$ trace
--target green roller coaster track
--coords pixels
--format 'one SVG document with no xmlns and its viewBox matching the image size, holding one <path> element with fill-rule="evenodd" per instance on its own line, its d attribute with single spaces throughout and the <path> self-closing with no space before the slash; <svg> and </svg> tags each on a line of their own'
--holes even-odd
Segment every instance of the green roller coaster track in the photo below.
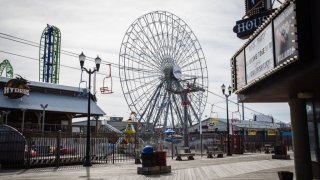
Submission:
<svg viewBox="0 0 320 180">
<path fill-rule="evenodd" d="M 57 27 L 53 26 L 47 25 L 41 36 L 39 54 L 39 81 L 53 83 L 58 84 L 59 82 L 60 61 L 61 41 L 61 33 L 59 29 Z"/>
<path fill-rule="evenodd" d="M 0 75 L 1 77 L 4 70 L 5 68 L 6 70 L 6 77 L 11 78 L 13 78 L 13 69 L 9 61 L 9 60 L 6 59 L 4 60 L 0 63 Z"/>
</svg>

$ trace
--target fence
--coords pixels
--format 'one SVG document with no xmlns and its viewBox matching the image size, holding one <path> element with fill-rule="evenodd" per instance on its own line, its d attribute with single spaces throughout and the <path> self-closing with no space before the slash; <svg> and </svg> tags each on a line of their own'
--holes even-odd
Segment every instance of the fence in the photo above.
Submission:
<svg viewBox="0 0 320 180">
<path fill-rule="evenodd" d="M 86 134 L 82 133 L 50 132 L 32 132 L 32 131 L 21 133 L 17 131 L 0 131 L 0 163 L 3 168 L 25 168 L 34 167 L 57 166 L 75 164 L 83 164 L 85 158 L 87 141 Z M 99 164 L 114 163 L 128 161 L 134 161 L 135 157 L 140 154 L 143 147 L 148 144 L 155 146 L 159 143 L 159 135 L 146 133 L 136 134 L 130 137 L 112 132 L 106 132 L 108 133 L 91 134 L 90 143 L 90 156 L 92 164 Z"/>
</svg>

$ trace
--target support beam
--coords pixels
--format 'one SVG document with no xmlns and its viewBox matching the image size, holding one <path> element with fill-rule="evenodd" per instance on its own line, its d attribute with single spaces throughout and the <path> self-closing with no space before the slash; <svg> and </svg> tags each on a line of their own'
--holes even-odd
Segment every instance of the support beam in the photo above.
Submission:
<svg viewBox="0 0 320 180">
<path fill-rule="evenodd" d="M 296 179 L 299 180 L 313 179 L 312 170 L 311 159 L 310 155 L 309 140 L 308 128 L 307 119 L 306 104 L 304 99 L 290 99 L 289 103 L 290 109 L 291 121 L 293 138 L 294 158 L 295 167 Z"/>
</svg>

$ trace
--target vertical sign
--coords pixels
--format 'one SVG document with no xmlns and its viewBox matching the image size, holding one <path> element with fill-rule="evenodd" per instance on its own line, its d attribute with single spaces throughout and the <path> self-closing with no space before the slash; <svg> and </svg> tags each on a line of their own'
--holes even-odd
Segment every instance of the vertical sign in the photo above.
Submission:
<svg viewBox="0 0 320 180">
<path fill-rule="evenodd" d="M 269 0 L 245 0 L 246 13 L 248 16 L 252 16 L 268 11 L 270 8 L 271 10 L 271 1 Z"/>
<path fill-rule="evenodd" d="M 241 51 L 235 58 L 235 63 L 236 79 L 236 89 L 240 89 L 241 88 L 245 85 L 246 85 L 245 68 L 245 62 L 244 55 L 244 51 Z"/>
<path fill-rule="evenodd" d="M 276 65 L 278 65 L 285 61 L 287 59 L 296 55 L 297 55 L 297 52 L 295 46 L 296 43 L 292 41 L 296 40 L 295 30 L 294 23 L 295 25 L 294 5 L 292 4 L 274 19 L 274 23 L 275 45 L 275 51 Z"/>
<path fill-rule="evenodd" d="M 247 83 L 248 83 L 254 80 L 262 75 L 268 71 L 274 68 L 273 44 L 272 29 L 272 27 L 270 23 L 245 49 L 246 71 Z"/>
</svg>

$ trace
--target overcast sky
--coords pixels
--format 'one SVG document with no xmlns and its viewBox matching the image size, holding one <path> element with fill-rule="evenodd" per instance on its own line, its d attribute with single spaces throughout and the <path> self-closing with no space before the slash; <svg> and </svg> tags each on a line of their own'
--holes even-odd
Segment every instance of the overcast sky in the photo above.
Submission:
<svg viewBox="0 0 320 180">
<path fill-rule="evenodd" d="M 129 26 L 140 16 L 156 10 L 168 11 L 178 16 L 187 23 L 197 37 L 202 47 L 208 67 L 209 81 L 209 90 L 222 96 L 221 87 L 223 83 L 227 85 L 231 84 L 230 57 L 246 42 L 237 38 L 232 30 L 236 21 L 241 19 L 245 12 L 244 1 L 234 0 L 130 0 L 97 0 L 93 1 L 83 0 L 71 0 L 67 1 L 61 0 L 50 1 L 30 0 L 0 0 L 0 32 L 38 43 L 40 42 L 41 35 L 47 24 L 53 25 L 59 28 L 61 32 L 61 49 L 79 54 L 83 51 L 86 56 L 93 57 L 100 56 L 103 61 L 118 64 L 120 46 L 125 33 Z M 0 61 L 8 58 L 13 66 L 15 74 L 19 74 L 29 80 L 38 81 L 39 77 L 39 61 L 8 54 L 2 51 L 39 59 L 39 48 L 0 38 Z M 127 118 L 131 112 L 128 107 L 124 98 L 119 81 L 119 69 L 112 67 L 114 93 L 109 95 L 102 95 L 98 92 L 98 105 L 106 112 L 107 116 L 119 116 Z M 61 65 L 71 66 L 79 70 L 61 66 L 60 79 L 60 84 L 64 85 L 79 86 L 80 76 L 79 58 L 61 54 Z M 272 103 L 255 104 L 250 103 L 245 106 L 267 115 L 271 115 L 278 121 L 290 122 L 289 108 L 287 103 Z M 203 118 L 210 115 L 225 118 L 226 114 L 224 99 L 209 93 L 208 101 Z M 230 103 L 230 117 L 239 118 L 238 107 Z M 102 86 L 103 75 L 97 75 L 97 89 Z M 252 111 L 245 109 L 245 119 L 252 118 Z M 106 65 L 102 65 L 100 73 L 108 73 Z M 85 62 L 85 67 L 94 67 L 94 62 Z M 236 102 L 236 95 L 232 95 L 230 99 Z M 86 79 L 88 74 L 83 74 Z"/>
</svg>

